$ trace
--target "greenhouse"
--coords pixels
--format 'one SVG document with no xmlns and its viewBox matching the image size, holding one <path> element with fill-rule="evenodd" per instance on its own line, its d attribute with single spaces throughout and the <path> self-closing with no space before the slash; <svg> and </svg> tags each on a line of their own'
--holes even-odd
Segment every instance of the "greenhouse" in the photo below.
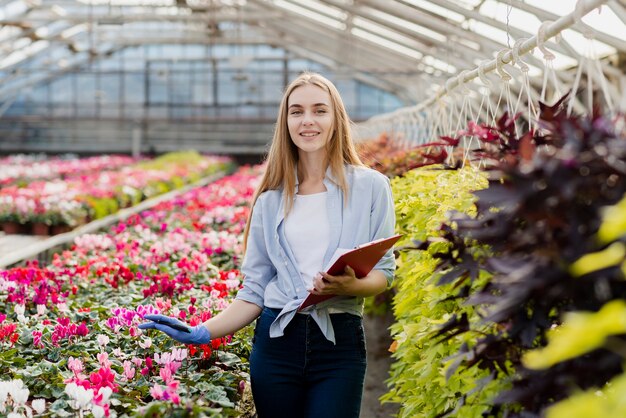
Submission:
<svg viewBox="0 0 626 418">
<path fill-rule="evenodd" d="M 0 13 L 0 417 L 87 417 L 416 418 L 620 418 L 626 415 L 626 0 L 1 0 Z"/>
</svg>

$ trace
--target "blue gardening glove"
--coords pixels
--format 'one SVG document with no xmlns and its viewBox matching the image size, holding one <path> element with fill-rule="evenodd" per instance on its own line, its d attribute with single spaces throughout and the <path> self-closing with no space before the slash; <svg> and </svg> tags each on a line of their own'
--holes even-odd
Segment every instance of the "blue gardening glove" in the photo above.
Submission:
<svg viewBox="0 0 626 418">
<path fill-rule="evenodd" d="M 211 342 L 211 335 L 207 328 L 202 324 L 192 327 L 174 318 L 158 314 L 145 315 L 144 319 L 153 321 L 141 324 L 138 327 L 143 330 L 148 329 L 156 329 L 163 332 L 170 337 L 184 344 L 207 344 Z"/>
</svg>

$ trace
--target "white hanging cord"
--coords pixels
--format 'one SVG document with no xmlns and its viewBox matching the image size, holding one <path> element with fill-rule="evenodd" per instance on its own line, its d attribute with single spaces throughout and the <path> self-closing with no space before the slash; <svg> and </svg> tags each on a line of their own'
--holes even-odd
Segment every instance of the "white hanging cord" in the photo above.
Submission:
<svg viewBox="0 0 626 418">
<path fill-rule="evenodd" d="M 620 79 L 620 83 L 622 86 L 622 100 L 620 101 L 619 110 L 622 112 L 626 112 L 626 76 L 621 76 Z"/>
<path fill-rule="evenodd" d="M 506 103 L 508 112 L 512 115 L 514 111 L 512 104 L 511 96 L 510 81 L 512 80 L 512 76 L 504 68 L 504 63 L 502 60 L 503 54 L 509 51 L 506 49 L 502 49 L 497 53 L 496 64 L 496 70 L 500 77 L 505 90 L 506 98 Z"/>
<path fill-rule="evenodd" d="M 608 88 L 606 78 L 594 44 L 592 41 L 595 37 L 595 31 L 581 20 L 584 14 L 582 8 L 583 4 L 579 1 L 576 5 L 574 13 L 575 21 L 580 31 L 588 41 L 586 46 L 586 50 L 577 70 L 574 86 L 568 107 L 568 115 L 571 114 L 573 104 L 582 73 L 583 68 L 587 68 L 589 80 L 595 80 L 600 86 L 606 102 L 609 113 L 613 114 L 615 109 L 613 104 L 612 93 Z M 588 111 L 592 112 L 592 107 L 593 99 L 593 91 L 591 81 L 589 81 L 588 92 Z"/>
<path fill-rule="evenodd" d="M 559 88 L 559 83 L 556 78 L 556 74 L 553 63 L 555 56 L 552 52 L 547 49 L 544 44 L 546 39 L 546 31 L 548 26 L 554 22 L 550 21 L 545 21 L 539 26 L 537 37 L 537 46 L 543 54 L 545 68 L 541 93 L 541 101 L 545 103 L 546 99 L 548 80 L 550 77 L 554 87 L 556 97 L 559 99 L 562 93 Z M 560 35 L 557 35 L 554 41 L 558 41 Z"/>
<path fill-rule="evenodd" d="M 602 68 L 601 62 L 597 59 L 593 61 L 596 68 L 596 73 L 598 77 L 607 106 L 608 110 L 610 114 L 615 114 L 615 107 L 612 100 L 612 96 L 607 84 L 607 81 Z"/>
<path fill-rule="evenodd" d="M 414 106 L 397 110 L 389 113 L 375 116 L 365 123 L 373 122 L 376 120 L 380 120 L 394 117 L 399 114 L 404 114 L 408 108 L 414 111 L 423 111 L 436 102 L 445 95 L 445 89 L 440 89 L 436 94 L 429 98 Z M 572 26 L 575 22 L 574 13 L 563 16 L 545 28 L 545 39 L 548 39 L 558 34 L 563 30 Z M 584 15 L 608 2 L 610 0 L 579 0 L 581 3 L 580 12 Z M 478 68 L 476 68 L 465 75 L 463 79 L 458 75 L 452 78 L 451 86 L 457 86 L 463 81 L 467 82 L 478 76 Z M 534 36 L 521 44 L 518 50 L 520 55 L 525 54 L 533 48 L 537 46 L 537 36 Z M 482 68 L 483 72 L 495 70 L 495 58 Z M 503 54 L 502 61 L 506 63 L 510 62 L 512 58 L 512 51 Z"/>
<path fill-rule="evenodd" d="M 483 99 L 486 103 L 485 112 L 486 110 L 486 116 L 484 119 L 485 123 L 492 125 L 495 120 L 496 110 L 493 105 L 492 107 L 492 102 L 490 93 L 494 84 L 490 81 L 485 74 L 485 69 L 486 65 L 488 65 L 490 61 L 485 61 L 478 66 L 478 75 L 480 79 L 486 87 L 482 90 L 483 92 Z M 502 90 L 500 90 L 500 96 L 497 103 L 499 103 L 501 98 Z M 481 118 L 480 113 L 477 117 Z M 482 103 L 481 106 L 482 109 Z"/>
<path fill-rule="evenodd" d="M 582 71 L 583 70 L 585 57 L 581 57 L 581 59 L 579 63 L 574 81 L 570 95 L 569 101 L 567 109 L 567 115 L 570 116 L 575 102 L 575 98 L 578 90 L 579 84 L 581 79 Z"/>
<path fill-rule="evenodd" d="M 528 130 L 531 130 L 535 127 L 539 117 L 539 114 L 534 103 L 531 93 L 529 73 L 530 67 L 520 58 L 519 49 L 521 45 L 527 38 L 521 38 L 515 41 L 512 51 L 513 55 L 512 63 L 518 66 L 522 72 L 522 79 L 520 88 L 515 107 L 515 114 L 517 114 L 521 101 L 522 97 L 526 92 L 526 104 L 527 112 Z M 532 53 L 532 50 L 528 52 Z"/>
<path fill-rule="evenodd" d="M 590 114 L 593 112 L 593 80 L 591 72 L 593 67 L 590 59 L 585 59 L 584 62 L 587 69 L 587 108 Z"/>
</svg>

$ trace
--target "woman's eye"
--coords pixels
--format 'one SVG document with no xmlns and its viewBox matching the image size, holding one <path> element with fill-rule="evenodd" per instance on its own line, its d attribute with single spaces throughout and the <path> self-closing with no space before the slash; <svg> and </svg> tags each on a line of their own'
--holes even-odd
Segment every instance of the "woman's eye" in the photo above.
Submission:
<svg viewBox="0 0 626 418">
<path fill-rule="evenodd" d="M 302 113 L 301 111 L 292 111 L 291 110 L 290 115 L 298 115 Z"/>
<path fill-rule="evenodd" d="M 327 113 L 326 110 L 320 109 L 318 110 L 317 111 L 318 114 L 323 114 Z"/>
</svg>

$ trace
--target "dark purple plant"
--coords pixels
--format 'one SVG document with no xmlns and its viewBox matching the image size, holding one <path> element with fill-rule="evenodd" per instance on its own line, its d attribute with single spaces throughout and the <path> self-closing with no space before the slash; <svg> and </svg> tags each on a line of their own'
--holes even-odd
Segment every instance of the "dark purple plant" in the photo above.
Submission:
<svg viewBox="0 0 626 418">
<path fill-rule="evenodd" d="M 440 284 L 453 284 L 456 294 L 451 296 L 478 307 L 485 314 L 480 324 L 470 323 L 465 316 L 454 316 L 435 335 L 443 339 L 473 330 L 492 329 L 462 349 L 455 367 L 480 367 L 492 371 L 492 377 L 511 371 L 512 388 L 496 397 L 488 416 L 524 417 L 540 417 L 546 407 L 570 395 L 573 391 L 602 385 L 622 371 L 623 358 L 613 352 L 601 349 L 541 371 L 526 370 L 520 362 L 524 351 L 546 345 L 546 331 L 559 322 L 564 312 L 578 310 L 596 311 L 609 300 L 626 297 L 626 281 L 619 267 L 600 270 L 581 277 L 571 277 L 567 267 L 583 255 L 602 249 L 595 238 L 603 207 L 614 204 L 626 194 L 626 139 L 614 133 L 614 124 L 595 111 L 591 117 L 567 116 L 562 109 L 563 98 L 553 106 L 541 105 L 539 130 L 517 136 L 514 119 L 505 114 L 494 127 L 474 125 L 461 134 L 474 135 L 482 144 L 472 152 L 473 158 L 488 159 L 489 188 L 475 192 L 477 216 L 471 217 L 462 213 L 452 213 L 449 225 L 442 226 L 442 235 L 450 244 L 447 250 L 437 253 Z M 493 276 L 481 289 L 472 292 L 470 285 L 482 269 Z"/>
</svg>

